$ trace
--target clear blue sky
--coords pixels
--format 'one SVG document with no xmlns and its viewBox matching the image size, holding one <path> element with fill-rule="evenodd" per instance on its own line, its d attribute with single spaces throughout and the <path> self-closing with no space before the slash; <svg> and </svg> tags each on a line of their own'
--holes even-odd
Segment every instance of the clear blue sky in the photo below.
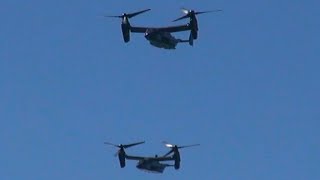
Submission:
<svg viewBox="0 0 320 180">
<path fill-rule="evenodd" d="M 320 180 L 320 130 L 320 81 L 319 60 L 320 2 L 315 0 L 225 1 L 171 1 L 167 0 L 156 2 L 142 1 L 66 0 L 1 0 L 0 5 L 0 149 L 0 180 L 49 180 L 164 179 L 183 179 L 230 180 L 239 179 Z M 141 34 L 133 34 L 131 43 L 123 44 L 120 28 L 120 20 L 102 18 L 101 15 L 112 15 L 149 8 L 153 10 L 131 20 L 131 24 L 160 26 L 182 24 L 170 22 L 181 15 L 180 6 L 199 10 L 224 9 L 219 13 L 199 16 L 199 38 L 193 47 L 181 43 L 174 52 L 151 47 Z M 146 144 L 126 150 L 128 154 L 151 156 L 166 153 L 167 149 L 160 142 L 164 140 L 179 144 L 200 143 L 202 146 L 181 150 L 182 164 L 180 171 L 169 168 L 161 175 L 142 172 L 135 168 L 135 162 L 128 162 L 126 169 L 119 168 L 118 160 L 113 155 L 117 149 L 103 145 L 103 142 L 128 143 L 146 139 Z M 189 33 L 176 33 L 176 37 L 187 38 Z"/>
</svg>

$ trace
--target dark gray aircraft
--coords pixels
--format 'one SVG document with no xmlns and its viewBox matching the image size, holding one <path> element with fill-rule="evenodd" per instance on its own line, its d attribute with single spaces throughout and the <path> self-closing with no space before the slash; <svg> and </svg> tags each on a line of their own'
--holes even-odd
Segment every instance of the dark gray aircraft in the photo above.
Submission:
<svg viewBox="0 0 320 180">
<path fill-rule="evenodd" d="M 159 48 L 170 49 L 175 49 L 178 43 L 184 43 L 188 42 L 193 47 L 193 40 L 198 38 L 198 24 L 197 20 L 196 15 L 212 12 L 222 11 L 221 10 L 207 11 L 200 12 L 196 12 L 193 10 L 182 9 L 182 11 L 185 15 L 173 21 L 173 22 L 178 21 L 182 19 L 189 18 L 189 23 L 183 25 L 163 27 L 143 27 L 133 26 L 129 23 L 129 19 L 135 16 L 148 11 L 151 9 L 148 9 L 137 12 L 128 14 L 124 13 L 119 16 L 104 16 L 109 17 L 121 18 L 122 20 L 121 26 L 123 38 L 125 43 L 130 42 L 130 32 L 135 33 L 144 33 L 145 37 L 150 43 L 152 45 Z M 179 32 L 182 31 L 190 31 L 189 40 L 184 40 L 176 38 L 170 33 Z"/>
<path fill-rule="evenodd" d="M 114 146 L 119 148 L 119 149 L 116 154 L 116 156 L 118 156 L 121 169 L 122 168 L 124 168 L 126 164 L 126 159 L 129 160 L 137 160 L 138 162 L 136 166 L 138 169 L 143 170 L 148 172 L 159 173 L 163 173 L 166 167 L 174 167 L 175 169 L 179 169 L 180 167 L 180 163 L 181 159 L 180 156 L 179 149 L 198 145 L 200 144 L 196 144 L 184 146 L 180 146 L 174 145 L 164 142 L 167 147 L 172 148 L 169 152 L 162 156 L 147 157 L 141 156 L 133 156 L 126 154 L 125 149 L 134 146 L 145 143 L 144 140 L 143 142 L 139 142 L 130 144 L 126 144 L 124 145 L 122 144 L 118 145 L 107 142 L 105 142 L 105 144 Z M 170 164 L 162 163 L 165 161 L 174 161 L 174 164 Z"/>
</svg>

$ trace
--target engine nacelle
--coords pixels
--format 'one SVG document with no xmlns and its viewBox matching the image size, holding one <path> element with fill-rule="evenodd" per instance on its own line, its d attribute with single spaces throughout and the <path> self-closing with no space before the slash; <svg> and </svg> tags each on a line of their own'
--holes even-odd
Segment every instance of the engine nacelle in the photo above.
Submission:
<svg viewBox="0 0 320 180">
<path fill-rule="evenodd" d="M 190 18 L 191 31 L 193 38 L 193 39 L 197 39 L 198 37 L 198 24 L 197 19 L 195 15 L 194 15 L 191 17 Z"/>
<path fill-rule="evenodd" d="M 177 161 L 176 159 L 174 166 L 175 169 L 179 169 L 180 167 L 180 161 Z"/>
<path fill-rule="evenodd" d="M 173 157 L 175 161 L 174 166 L 175 169 L 179 169 L 180 168 L 180 164 L 181 158 L 180 160 L 180 155 L 179 151 L 175 151 Z"/>
<path fill-rule="evenodd" d="M 197 39 L 198 37 L 198 31 L 196 29 L 192 29 L 191 32 L 193 39 Z"/>
<path fill-rule="evenodd" d="M 123 37 L 124 42 L 126 43 L 130 41 L 130 24 L 126 23 L 122 23 L 121 26 Z"/>
<path fill-rule="evenodd" d="M 120 149 L 118 156 L 120 164 L 120 167 L 123 168 L 124 168 L 126 164 L 125 161 L 125 156 L 126 156 L 124 151 L 121 151 Z"/>
</svg>

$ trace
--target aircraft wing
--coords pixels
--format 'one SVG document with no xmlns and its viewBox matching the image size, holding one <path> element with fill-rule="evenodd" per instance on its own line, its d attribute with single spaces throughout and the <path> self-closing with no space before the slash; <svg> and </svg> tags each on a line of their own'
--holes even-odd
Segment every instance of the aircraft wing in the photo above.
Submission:
<svg viewBox="0 0 320 180">
<path fill-rule="evenodd" d="M 131 160 L 142 160 L 146 159 L 146 157 L 136 156 L 134 156 L 126 155 L 125 158 Z"/>
<path fill-rule="evenodd" d="M 164 156 L 160 157 L 151 157 L 150 159 L 158 161 L 168 161 L 173 160 L 175 159 L 171 156 L 167 157 L 162 157 Z"/>
<path fill-rule="evenodd" d="M 173 26 L 165 27 L 155 28 L 158 30 L 166 32 L 175 32 L 186 31 L 191 30 L 191 28 L 189 24 L 185 25 Z"/>
<path fill-rule="evenodd" d="M 147 27 L 133 27 L 133 25 L 130 29 L 131 32 L 136 33 L 144 33 L 148 30 L 146 29 L 151 29 Z"/>
<path fill-rule="evenodd" d="M 185 25 L 174 26 L 162 27 L 157 27 L 159 28 L 151 27 L 135 27 L 133 26 L 130 28 L 131 32 L 136 33 L 145 33 L 148 29 L 152 29 L 157 31 L 170 32 L 175 32 L 186 31 L 191 30 L 191 28 L 189 24 Z"/>
<path fill-rule="evenodd" d="M 165 157 L 161 156 L 163 157 L 146 157 L 136 156 L 126 155 L 126 159 L 131 160 L 147 160 L 162 161 L 168 161 L 173 160 L 175 159 L 171 156 Z"/>
</svg>

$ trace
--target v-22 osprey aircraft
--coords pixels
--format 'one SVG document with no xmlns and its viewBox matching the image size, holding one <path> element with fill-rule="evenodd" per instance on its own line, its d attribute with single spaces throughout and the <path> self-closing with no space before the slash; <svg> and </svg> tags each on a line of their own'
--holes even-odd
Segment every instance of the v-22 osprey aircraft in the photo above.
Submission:
<svg viewBox="0 0 320 180">
<path fill-rule="evenodd" d="M 105 144 L 114 146 L 115 147 L 119 148 L 119 149 L 116 154 L 118 157 L 121 169 L 122 167 L 123 169 L 126 165 L 126 160 L 137 160 L 138 162 L 136 166 L 138 169 L 143 170 L 148 172 L 159 173 L 163 173 L 166 167 L 174 167 L 175 169 L 179 169 L 180 167 L 180 161 L 181 161 L 179 149 L 185 148 L 188 147 L 197 146 L 200 144 L 195 144 L 183 146 L 179 146 L 167 143 L 168 142 L 162 142 L 166 145 L 165 146 L 171 149 L 169 152 L 162 156 L 155 155 L 154 157 L 139 156 L 135 156 L 129 155 L 125 152 L 125 149 L 134 146 L 145 143 L 143 140 L 142 142 L 140 142 L 129 144 L 120 144 L 118 145 L 107 142 L 105 142 Z M 174 161 L 174 164 L 170 164 L 162 163 L 165 161 Z"/>
<path fill-rule="evenodd" d="M 196 16 L 197 15 L 212 12 L 217 12 L 222 10 L 207 11 L 197 12 L 193 10 L 182 9 L 182 11 L 185 15 L 179 18 L 174 20 L 173 22 L 181 20 L 189 17 L 189 23 L 182 25 L 163 27 L 146 27 L 132 26 L 128 20 L 133 17 L 148 11 L 151 9 L 146 9 L 144 10 L 132 13 L 124 13 L 119 16 L 106 16 L 104 17 L 122 18 L 121 26 L 123 38 L 124 42 L 126 43 L 130 41 L 130 33 L 144 33 L 145 38 L 150 42 L 150 44 L 158 48 L 171 49 L 175 49 L 178 43 L 189 43 L 189 45 L 193 46 L 193 40 L 196 40 L 198 37 L 198 22 Z M 189 39 L 185 40 L 179 39 L 174 37 L 171 33 L 178 32 L 182 31 L 190 31 Z"/>
</svg>

